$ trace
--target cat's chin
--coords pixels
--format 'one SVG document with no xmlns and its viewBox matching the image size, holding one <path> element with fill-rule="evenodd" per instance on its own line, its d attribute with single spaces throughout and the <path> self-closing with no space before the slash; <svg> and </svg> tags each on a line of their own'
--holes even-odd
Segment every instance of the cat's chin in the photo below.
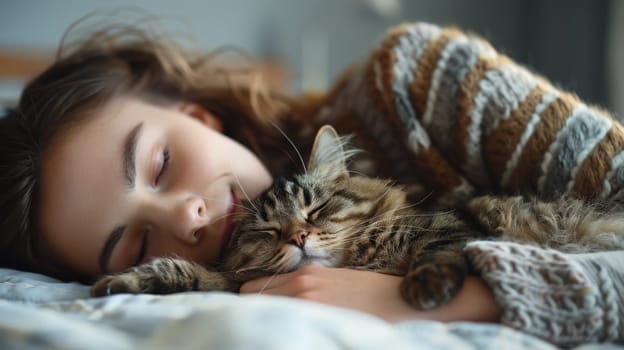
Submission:
<svg viewBox="0 0 624 350">
<path fill-rule="evenodd" d="M 307 265 L 313 265 L 327 267 L 332 267 L 336 266 L 340 263 L 339 258 L 331 255 L 327 250 L 316 247 L 311 244 L 303 249 L 293 246 L 292 245 L 286 255 L 286 261 L 289 261 L 285 270 L 293 271 Z"/>
<path fill-rule="evenodd" d="M 296 270 L 304 266 L 311 265 L 326 267 L 333 267 L 337 265 L 329 258 L 325 256 L 311 256 L 302 254 L 298 261 L 299 262 L 294 263 L 291 271 Z"/>
</svg>

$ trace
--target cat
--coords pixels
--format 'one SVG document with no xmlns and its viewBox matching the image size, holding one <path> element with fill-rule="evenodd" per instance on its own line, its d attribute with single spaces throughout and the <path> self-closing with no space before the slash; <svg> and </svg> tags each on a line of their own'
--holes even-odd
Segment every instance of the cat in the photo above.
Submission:
<svg viewBox="0 0 624 350">
<path fill-rule="evenodd" d="M 239 218 L 223 261 L 215 266 L 204 266 L 174 257 L 157 258 L 121 273 L 103 277 L 92 286 L 92 295 L 97 296 L 119 293 L 150 293 L 163 294 L 186 291 L 205 291 L 216 290 L 237 292 L 242 283 L 255 278 L 292 271 L 309 264 L 369 270 L 403 277 L 400 289 L 402 297 L 415 308 L 426 310 L 447 303 L 457 292 L 470 271 L 463 249 L 468 242 L 481 239 L 497 239 L 532 243 L 571 252 L 624 248 L 624 220 L 613 207 L 590 205 L 579 199 L 564 198 L 551 202 L 542 202 L 532 198 L 517 196 L 482 196 L 474 198 L 461 208 L 427 212 L 407 202 L 405 191 L 389 180 L 351 175 L 346 164 L 354 151 L 346 148 L 346 138 L 338 136 L 332 127 L 324 126 L 319 131 L 315 140 L 306 172 L 288 179 L 278 177 L 271 187 L 244 206 L 252 209 Z"/>
</svg>

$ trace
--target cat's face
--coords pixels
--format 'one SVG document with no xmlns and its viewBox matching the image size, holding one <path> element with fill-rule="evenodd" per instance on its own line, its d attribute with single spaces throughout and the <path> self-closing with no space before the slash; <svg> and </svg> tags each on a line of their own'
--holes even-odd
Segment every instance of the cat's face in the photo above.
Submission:
<svg viewBox="0 0 624 350">
<path fill-rule="evenodd" d="M 386 182 L 380 180 L 350 177 L 345 166 L 346 155 L 343 149 L 341 140 L 332 129 L 329 131 L 321 129 L 314 146 L 306 174 L 298 175 L 291 179 L 277 179 L 270 188 L 253 201 L 246 203 L 248 212 L 239 222 L 231 240 L 225 262 L 226 268 L 237 271 L 260 270 L 268 272 L 288 272 L 308 263 L 326 266 L 335 266 L 339 264 L 346 253 L 346 246 L 353 240 L 352 236 L 361 230 L 362 216 L 367 216 L 374 201 L 368 200 L 378 195 L 380 191 L 386 191 Z"/>
<path fill-rule="evenodd" d="M 334 267 L 341 259 L 344 248 L 345 237 L 349 235 L 354 224 L 348 217 L 355 210 L 353 202 L 337 194 L 349 179 L 342 179 L 330 184 L 322 182 L 320 178 L 313 175 L 301 175 L 289 180 L 279 178 L 266 192 L 249 204 L 251 212 L 241 220 L 232 239 L 231 249 L 234 254 L 230 255 L 234 267 L 253 267 L 272 272 L 284 272 L 293 270 L 304 264 L 315 264 Z"/>
</svg>

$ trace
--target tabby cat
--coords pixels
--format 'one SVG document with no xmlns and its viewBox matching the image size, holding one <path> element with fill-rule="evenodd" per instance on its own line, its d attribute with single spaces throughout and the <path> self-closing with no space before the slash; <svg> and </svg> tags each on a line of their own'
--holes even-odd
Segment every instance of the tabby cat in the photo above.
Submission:
<svg viewBox="0 0 624 350">
<path fill-rule="evenodd" d="M 345 139 L 338 136 L 332 127 L 326 126 L 320 130 L 315 141 L 306 173 L 289 179 L 277 179 L 271 187 L 245 206 L 255 209 L 240 217 L 223 261 L 215 266 L 202 266 L 179 258 L 158 258 L 124 272 L 102 278 L 91 288 L 94 296 L 126 292 L 165 293 L 214 290 L 237 291 L 243 282 L 259 277 L 291 271 L 308 264 L 369 270 L 404 277 L 400 287 L 403 298 L 416 308 L 429 309 L 449 301 L 458 290 L 470 269 L 463 252 L 466 242 L 478 239 L 500 239 L 534 243 L 567 251 L 586 251 L 624 247 L 624 218 L 620 218 L 614 210 L 590 206 L 579 200 L 563 199 L 549 203 L 518 197 L 478 197 L 470 201 L 465 208 L 443 211 L 427 212 L 410 205 L 402 188 L 386 180 L 350 175 L 345 164 L 352 153 L 344 148 Z"/>
</svg>

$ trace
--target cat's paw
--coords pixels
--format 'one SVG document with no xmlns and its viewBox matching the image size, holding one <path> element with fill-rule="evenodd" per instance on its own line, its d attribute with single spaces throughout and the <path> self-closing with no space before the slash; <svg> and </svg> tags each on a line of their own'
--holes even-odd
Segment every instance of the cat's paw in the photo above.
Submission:
<svg viewBox="0 0 624 350">
<path fill-rule="evenodd" d="M 428 310 L 447 303 L 453 298 L 460 288 L 466 273 L 458 265 L 446 264 L 439 265 L 433 264 L 428 264 L 420 267 L 406 275 L 400 286 L 400 290 L 403 297 L 409 304 L 421 310 Z"/>
<path fill-rule="evenodd" d="M 516 208 L 521 206 L 523 202 L 522 197 L 518 196 L 511 197 L 495 196 L 482 196 L 472 199 L 467 203 L 466 208 L 488 233 L 495 236 L 501 236 L 507 232 L 507 228 L 511 225 L 511 221 L 515 215 Z"/>
<path fill-rule="evenodd" d="M 141 288 L 141 284 L 138 277 L 136 275 L 129 273 L 124 273 L 122 274 L 105 276 L 98 280 L 92 287 L 90 291 L 91 295 L 95 297 L 100 297 L 114 294 L 129 293 L 136 294 L 144 292 Z"/>
</svg>

